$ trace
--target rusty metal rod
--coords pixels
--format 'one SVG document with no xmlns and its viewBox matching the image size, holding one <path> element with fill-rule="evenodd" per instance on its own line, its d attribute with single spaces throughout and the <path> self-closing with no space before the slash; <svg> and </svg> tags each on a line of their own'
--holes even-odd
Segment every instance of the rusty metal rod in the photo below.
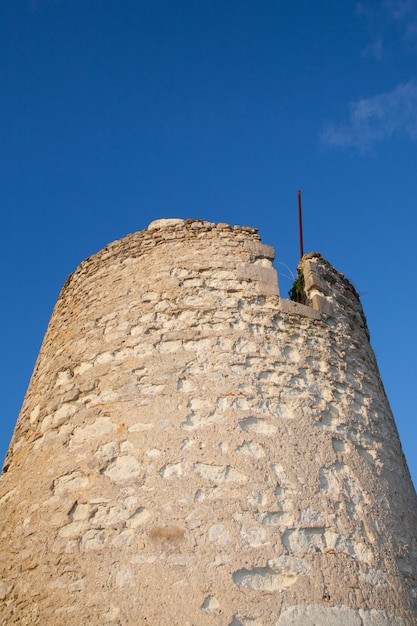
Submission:
<svg viewBox="0 0 417 626">
<path fill-rule="evenodd" d="M 298 212 L 299 228 L 299 232 L 300 254 L 300 260 L 301 260 L 304 254 L 303 247 L 303 236 L 302 215 L 301 195 L 301 191 L 299 190 L 298 190 Z"/>
</svg>

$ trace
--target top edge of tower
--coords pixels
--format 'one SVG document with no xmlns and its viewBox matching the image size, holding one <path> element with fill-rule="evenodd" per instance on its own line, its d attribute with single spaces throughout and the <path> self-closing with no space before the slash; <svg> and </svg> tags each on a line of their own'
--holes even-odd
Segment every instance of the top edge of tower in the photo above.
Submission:
<svg viewBox="0 0 417 626">
<path fill-rule="evenodd" d="M 198 246 L 203 240 L 209 242 L 222 241 L 227 248 L 228 242 L 234 241 L 234 245 L 241 245 L 244 253 L 253 259 L 266 259 L 268 264 L 273 261 L 275 254 L 273 247 L 263 244 L 256 228 L 248 226 L 232 225 L 222 222 L 216 223 L 198 219 L 162 218 L 153 221 L 144 229 L 130 233 L 121 238 L 111 242 L 97 252 L 83 260 L 68 278 L 64 287 L 77 276 L 81 278 L 87 272 L 94 271 L 107 262 L 123 262 L 129 259 L 146 255 L 162 244 L 170 246 L 187 241 L 187 248 L 193 240 Z M 196 253 L 197 259 L 200 253 Z"/>
<path fill-rule="evenodd" d="M 118 258 L 121 260 L 126 257 L 142 255 L 156 246 L 165 243 L 172 243 L 177 240 L 188 239 L 195 237 L 206 239 L 219 236 L 224 240 L 230 238 L 234 240 L 236 236 L 250 240 L 256 245 L 262 245 L 262 256 L 274 260 L 274 250 L 271 246 L 261 244 L 261 239 L 258 233 L 258 228 L 248 226 L 232 225 L 222 222 L 216 223 L 199 219 L 163 218 L 152 221 L 147 228 L 128 234 L 121 238 L 109 243 L 103 248 L 81 262 L 75 273 L 92 264 L 97 264 L 106 260 Z"/>
<path fill-rule="evenodd" d="M 198 219 L 186 219 L 171 217 L 154 220 L 145 228 L 110 243 L 106 247 L 84 260 L 68 278 L 62 289 L 58 303 L 73 297 L 75 285 L 80 285 L 98 275 L 104 280 L 106 276 L 118 276 L 119 268 L 136 265 L 139 272 L 168 275 L 184 272 L 186 267 L 192 273 L 211 270 L 215 273 L 219 268 L 233 274 L 244 294 L 260 294 L 278 299 L 280 312 L 292 315 L 299 315 L 316 320 L 350 318 L 353 325 L 362 327 L 369 339 L 369 333 L 358 294 L 351 283 L 317 252 L 308 252 L 300 261 L 299 268 L 303 284 L 301 296 L 288 300 L 280 294 L 278 272 L 273 266 L 275 251 L 273 247 L 263 243 L 257 229 L 247 226 L 232 226 L 224 222 L 216 223 Z"/>
<path fill-rule="evenodd" d="M 194 219 L 190 218 L 186 219 L 178 218 L 161 218 L 152 221 L 145 230 L 150 231 L 186 227 L 194 229 L 205 228 L 223 230 L 235 230 L 244 231 L 252 233 L 257 233 L 259 229 L 253 227 L 236 225 L 232 226 L 223 222 L 216 223 L 200 219 Z"/>
<path fill-rule="evenodd" d="M 153 221 L 149 224 L 147 230 L 151 230 L 173 226 L 182 225 L 184 222 L 184 220 L 179 218 L 162 218 Z"/>
</svg>

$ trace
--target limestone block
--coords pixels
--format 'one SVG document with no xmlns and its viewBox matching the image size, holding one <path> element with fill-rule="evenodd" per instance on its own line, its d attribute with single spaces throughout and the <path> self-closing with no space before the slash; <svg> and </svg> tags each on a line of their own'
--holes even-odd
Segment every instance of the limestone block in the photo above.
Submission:
<svg viewBox="0 0 417 626">
<path fill-rule="evenodd" d="M 314 309 L 310 307 L 293 301 L 288 299 L 280 299 L 279 307 L 282 312 L 289 313 L 310 318 L 320 320 L 321 316 L 317 308 Z"/>
<path fill-rule="evenodd" d="M 272 246 L 270 246 L 256 242 L 252 240 L 243 240 L 243 246 L 244 250 L 250 253 L 251 257 L 255 259 L 258 258 L 265 258 L 273 261 L 275 257 L 275 252 Z"/>
<path fill-rule="evenodd" d="M 330 317 L 334 314 L 334 312 L 331 303 L 322 295 L 318 293 L 312 295 L 311 299 L 313 308 Z"/>
<path fill-rule="evenodd" d="M 305 288 L 307 292 L 314 289 L 319 291 L 323 293 L 324 295 L 328 295 L 329 291 L 327 286 L 324 280 L 320 276 L 319 271 L 314 260 L 305 260 L 303 264 L 303 272 L 304 278 Z"/>
<path fill-rule="evenodd" d="M 241 265 L 237 267 L 237 276 L 239 280 L 247 280 L 257 282 L 259 285 L 259 289 L 261 293 L 265 293 L 265 291 L 270 295 L 279 295 L 277 273 L 275 269 L 255 265 L 251 265 Z"/>
<path fill-rule="evenodd" d="M 175 218 L 168 218 L 164 219 L 160 219 L 152 221 L 148 226 L 148 230 L 152 230 L 169 227 L 171 226 L 175 226 L 183 224 L 184 220 Z"/>
</svg>

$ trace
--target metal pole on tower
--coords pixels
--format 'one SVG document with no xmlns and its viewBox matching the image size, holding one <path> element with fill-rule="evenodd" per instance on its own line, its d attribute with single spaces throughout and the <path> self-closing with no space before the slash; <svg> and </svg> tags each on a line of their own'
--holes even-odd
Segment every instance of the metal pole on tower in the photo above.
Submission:
<svg viewBox="0 0 417 626">
<path fill-rule="evenodd" d="M 302 191 L 298 190 L 298 211 L 299 229 L 299 233 L 300 255 L 300 260 L 301 260 L 304 254 L 303 247 L 303 236 L 302 217 L 302 213 L 301 196 L 301 192 Z"/>
</svg>

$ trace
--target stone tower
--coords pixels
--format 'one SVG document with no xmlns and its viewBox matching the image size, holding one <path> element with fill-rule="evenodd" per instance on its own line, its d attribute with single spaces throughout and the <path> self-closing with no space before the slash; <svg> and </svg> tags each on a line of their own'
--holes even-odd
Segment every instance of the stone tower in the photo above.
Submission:
<svg viewBox="0 0 417 626">
<path fill-rule="evenodd" d="M 61 626 L 213 625 L 230 626 L 411 626 L 417 624 L 416 598 L 417 502 L 377 367 L 358 296 L 351 284 L 317 253 L 303 257 L 306 305 L 280 298 L 272 248 L 261 243 L 255 229 L 189 220 L 158 220 L 146 230 L 117 241 L 84 262 L 66 282 L 53 313 L 12 440 L 1 481 L 0 623 L 5 624 Z"/>
</svg>

